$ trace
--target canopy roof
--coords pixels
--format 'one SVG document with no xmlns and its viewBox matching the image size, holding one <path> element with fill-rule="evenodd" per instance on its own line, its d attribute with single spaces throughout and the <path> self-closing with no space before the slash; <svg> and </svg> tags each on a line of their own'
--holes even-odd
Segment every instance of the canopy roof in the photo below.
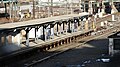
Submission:
<svg viewBox="0 0 120 67">
<path fill-rule="evenodd" d="M 4 2 L 3 3 L 13 2 L 17 2 L 19 0 L 0 0 L 0 3 Z"/>
</svg>

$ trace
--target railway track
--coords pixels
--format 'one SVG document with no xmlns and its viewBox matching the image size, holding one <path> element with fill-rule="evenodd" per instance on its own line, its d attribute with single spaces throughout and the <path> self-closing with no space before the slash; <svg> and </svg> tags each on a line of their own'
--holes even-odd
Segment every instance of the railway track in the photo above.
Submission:
<svg viewBox="0 0 120 67">
<path fill-rule="evenodd" d="M 73 47 L 67 48 L 66 47 L 69 47 L 69 46 L 65 46 L 65 48 L 62 50 L 61 48 L 60 49 L 56 49 L 56 51 L 60 51 L 61 52 L 56 53 L 41 59 L 35 60 L 32 63 L 29 63 L 29 64 L 25 64 L 26 67 L 28 67 L 33 65 L 42 62 L 53 57 L 70 50 L 69 50 L 85 44 L 87 42 L 93 39 L 98 38 L 102 36 L 106 36 L 106 35 L 109 35 L 112 34 L 113 32 L 116 32 L 119 31 L 120 26 L 118 25 L 106 30 L 101 30 L 101 32 L 99 32 L 96 35 L 87 35 L 87 37 L 83 37 L 83 38 L 78 37 L 77 42 L 75 42 L 74 44 L 72 43 L 71 44 L 74 45 Z M 49 51 L 55 51 L 55 49 L 53 49 Z M 78 43 L 81 43 L 81 44 L 78 44 Z M 75 44 L 77 44 L 76 46 Z M 119 24 L 119 23 L 116 23 Z M 82 43 L 81 42 L 82 42 Z"/>
<path fill-rule="evenodd" d="M 63 46 L 61 49 L 61 47 L 48 50 L 49 51 L 55 52 L 56 51 L 60 51 L 58 52 L 53 54 L 41 59 L 34 60 L 30 63 L 23 64 L 26 66 L 24 67 L 27 67 L 32 66 L 38 63 L 45 61 L 58 55 L 67 51 L 72 50 L 70 49 L 76 48 L 83 45 L 87 42 L 94 39 L 108 35 L 109 35 L 113 32 L 118 28 L 120 28 L 120 27 L 113 27 L 115 28 L 105 30 L 98 33 L 96 34 L 98 35 L 93 35 L 82 38 L 77 40 L 78 41 L 70 44 L 72 45 Z M 74 45 L 74 46 L 73 47 L 73 45 Z"/>
</svg>

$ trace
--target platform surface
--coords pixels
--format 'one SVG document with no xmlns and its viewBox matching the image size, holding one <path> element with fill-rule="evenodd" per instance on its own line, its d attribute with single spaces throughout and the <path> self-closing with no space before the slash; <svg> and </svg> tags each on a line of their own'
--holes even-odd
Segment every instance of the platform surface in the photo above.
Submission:
<svg viewBox="0 0 120 67">
<path fill-rule="evenodd" d="M 15 53 L 24 52 L 22 51 L 33 49 L 37 47 L 40 47 L 48 45 L 51 43 L 59 41 L 73 36 L 85 33 L 85 32 L 92 31 L 91 30 L 85 31 L 81 32 L 81 31 L 70 33 L 59 34 L 56 36 L 55 34 L 54 39 L 51 39 L 44 41 L 40 39 L 38 41 L 34 42 L 30 42 L 29 44 L 30 46 L 29 47 L 24 45 L 25 44 L 21 44 L 20 46 L 12 44 L 10 45 L 4 45 L 0 47 L 0 57 L 3 56 L 8 55 L 12 53 L 15 54 Z M 24 46 L 24 47 L 23 48 L 23 46 Z"/>
</svg>

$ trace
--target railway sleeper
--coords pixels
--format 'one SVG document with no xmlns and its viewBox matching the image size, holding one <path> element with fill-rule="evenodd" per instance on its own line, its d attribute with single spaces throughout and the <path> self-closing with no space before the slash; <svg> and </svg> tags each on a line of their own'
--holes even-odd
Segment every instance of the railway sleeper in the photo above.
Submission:
<svg viewBox="0 0 120 67">
<path fill-rule="evenodd" d="M 65 39 L 67 40 L 67 44 L 69 44 L 69 38 Z"/>
<path fill-rule="evenodd" d="M 64 43 L 67 44 L 67 40 L 66 38 Z"/>
<path fill-rule="evenodd" d="M 60 40 L 57 46 L 58 46 L 62 45 L 61 40 Z"/>
<path fill-rule="evenodd" d="M 49 50 L 49 46 L 46 46 L 45 51 Z"/>
<path fill-rule="evenodd" d="M 73 42 L 73 38 L 71 36 L 70 39 L 70 43 Z"/>
<path fill-rule="evenodd" d="M 46 49 L 45 45 L 42 49 L 42 51 L 47 51 L 44 49 Z"/>
<path fill-rule="evenodd" d="M 70 36 L 68 39 L 68 43 L 70 43 Z"/>
<path fill-rule="evenodd" d="M 75 42 L 73 40 L 73 37 L 71 37 L 71 42 Z"/>
<path fill-rule="evenodd" d="M 54 44 L 54 48 L 55 47 L 59 46 L 59 41 L 58 41 Z"/>
<path fill-rule="evenodd" d="M 76 42 L 76 36 L 73 37 L 73 42 Z"/>
<path fill-rule="evenodd" d="M 51 48 L 54 48 L 54 44 L 56 43 L 52 43 Z"/>
<path fill-rule="evenodd" d="M 48 50 L 49 50 L 51 45 L 48 45 Z"/>
<path fill-rule="evenodd" d="M 65 44 L 65 40 L 62 40 L 62 44 Z"/>
<path fill-rule="evenodd" d="M 53 48 L 53 44 L 55 43 L 51 44 L 53 43 L 50 44 L 50 49 Z"/>
<path fill-rule="evenodd" d="M 63 45 L 63 41 L 61 39 L 60 42 L 60 46 Z"/>
</svg>

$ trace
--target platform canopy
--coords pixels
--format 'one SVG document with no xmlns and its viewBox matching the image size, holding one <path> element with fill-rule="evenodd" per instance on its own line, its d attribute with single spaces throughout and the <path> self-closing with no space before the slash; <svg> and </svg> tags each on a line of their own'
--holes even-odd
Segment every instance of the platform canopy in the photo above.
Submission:
<svg viewBox="0 0 120 67">
<path fill-rule="evenodd" d="M 22 22 L 13 23 L 9 23 L 0 25 L 0 32 L 2 30 L 6 30 L 18 28 L 27 27 L 38 25 L 42 24 L 40 25 L 44 24 L 48 24 L 52 22 L 57 22 L 62 20 L 62 21 L 70 19 L 77 17 L 80 17 L 85 16 L 90 14 L 86 12 L 84 12 L 79 14 L 74 14 L 64 15 L 51 17 L 38 19 L 31 20 Z"/>
</svg>

